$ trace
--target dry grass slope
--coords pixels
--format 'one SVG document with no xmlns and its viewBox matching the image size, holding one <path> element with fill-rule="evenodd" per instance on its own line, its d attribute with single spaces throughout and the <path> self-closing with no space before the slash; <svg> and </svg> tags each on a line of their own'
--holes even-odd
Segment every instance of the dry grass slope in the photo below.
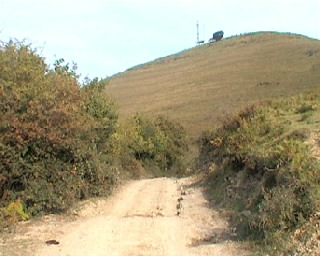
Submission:
<svg viewBox="0 0 320 256">
<path fill-rule="evenodd" d="M 215 43 L 202 45 L 168 57 L 162 58 L 126 71 L 111 78 L 107 91 L 118 103 L 122 117 L 138 112 L 153 114 L 162 114 L 175 119 L 185 126 L 190 136 L 195 138 L 204 130 L 209 129 L 218 124 L 218 119 L 228 113 L 233 112 L 253 101 L 262 100 L 276 97 L 293 95 L 320 86 L 320 41 L 296 35 L 265 32 L 238 36 Z"/>
</svg>

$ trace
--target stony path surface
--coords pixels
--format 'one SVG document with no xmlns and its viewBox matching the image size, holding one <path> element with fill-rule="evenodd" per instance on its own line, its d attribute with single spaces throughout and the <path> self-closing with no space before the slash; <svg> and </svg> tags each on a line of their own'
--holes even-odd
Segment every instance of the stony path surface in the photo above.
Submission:
<svg viewBox="0 0 320 256">
<path fill-rule="evenodd" d="M 192 185 L 192 179 L 180 179 L 158 178 L 132 181 L 118 189 L 111 198 L 88 201 L 68 216 L 58 216 L 52 215 L 44 217 L 42 219 L 19 225 L 13 233 L 1 235 L 0 248 L 0 255 L 7 256 L 28 255 L 45 256 L 77 256 L 81 255 L 102 256 L 159 256 L 182 255 L 239 256 L 250 255 L 243 245 L 233 241 L 234 235 L 228 227 L 226 220 L 217 212 L 208 208 L 208 203 L 205 199 L 200 188 Z M 47 240 L 56 240 L 60 244 L 52 245 L 46 245 Z"/>
</svg>

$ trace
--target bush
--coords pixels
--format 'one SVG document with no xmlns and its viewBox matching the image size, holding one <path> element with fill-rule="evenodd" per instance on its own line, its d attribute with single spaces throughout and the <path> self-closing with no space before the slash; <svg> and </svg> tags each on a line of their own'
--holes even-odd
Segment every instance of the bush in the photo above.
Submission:
<svg viewBox="0 0 320 256">
<path fill-rule="evenodd" d="M 54 70 L 50 69 L 31 47 L 18 42 L 10 42 L 1 46 L 0 55 L 0 127 L 0 195 L 1 201 L 0 206 L 5 207 L 10 201 L 21 200 L 26 207 L 26 211 L 33 215 L 51 212 L 59 212 L 65 210 L 77 200 L 89 197 L 108 194 L 117 181 L 118 172 L 113 165 L 112 157 L 108 156 L 110 140 L 116 128 L 117 118 L 115 107 L 111 100 L 104 96 L 103 91 L 106 81 L 95 79 L 81 86 L 78 80 L 74 70 L 70 70 L 68 64 L 64 65 L 63 59 L 56 62 Z"/>
<path fill-rule="evenodd" d="M 87 79 L 83 84 L 79 83 L 75 63 L 71 68 L 61 59 L 57 60 L 52 70 L 31 46 L 11 41 L 0 46 L 0 196 L 0 220 L 7 220 L 7 215 L 14 216 L 19 220 L 24 218 L 22 209 L 19 204 L 23 205 L 28 215 L 63 212 L 75 202 L 93 196 L 108 195 L 112 189 L 119 181 L 122 170 L 126 170 L 134 177 L 145 175 L 145 169 L 150 169 L 155 174 L 168 175 L 168 170 L 181 165 L 183 153 L 186 149 L 185 132 L 179 124 L 163 118 L 152 119 L 138 114 L 119 127 L 117 110 L 113 101 L 105 95 L 106 79 Z M 11 210 L 11 202 L 14 202 L 16 215 Z"/>
<path fill-rule="evenodd" d="M 140 162 L 145 169 L 151 174 L 158 176 L 175 175 L 177 172 L 182 173 L 183 164 L 182 158 L 187 150 L 186 133 L 181 125 L 175 122 L 169 120 L 163 117 L 150 118 L 141 114 L 138 114 L 126 120 L 115 135 L 113 139 L 118 141 L 113 144 L 119 146 L 114 154 L 119 156 L 122 165 L 124 169 L 129 169 L 133 159 Z"/>
<path fill-rule="evenodd" d="M 305 142 L 310 132 L 308 123 L 303 126 L 297 114 L 301 115 L 305 114 L 305 105 L 314 106 L 317 98 L 308 94 L 304 97 L 300 96 L 286 100 L 279 100 L 258 105 L 246 109 L 236 116 L 227 118 L 222 127 L 210 132 L 206 132 L 199 138 L 200 152 L 198 163 L 200 168 L 207 169 L 214 163 L 217 167 L 210 179 L 211 186 L 210 190 L 212 198 L 225 207 L 231 207 L 234 211 L 233 219 L 239 234 L 245 239 L 253 239 L 271 247 L 285 242 L 286 238 L 295 230 L 305 223 L 316 210 L 318 206 L 320 181 L 319 174 L 319 161 L 312 156 L 311 147 Z M 296 105 L 303 106 L 303 110 L 299 107 L 299 113 L 296 112 Z"/>
</svg>

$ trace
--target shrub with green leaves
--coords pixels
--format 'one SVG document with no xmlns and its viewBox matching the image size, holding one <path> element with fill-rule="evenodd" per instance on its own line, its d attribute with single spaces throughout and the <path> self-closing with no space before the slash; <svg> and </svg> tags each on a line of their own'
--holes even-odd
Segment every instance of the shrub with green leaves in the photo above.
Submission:
<svg viewBox="0 0 320 256">
<path fill-rule="evenodd" d="M 216 167 L 210 177 L 211 189 L 211 197 L 225 207 L 231 207 L 234 211 L 233 220 L 238 229 L 238 233 L 244 238 L 253 239 L 274 248 L 285 250 L 284 246 L 278 246 L 285 243 L 287 237 L 309 219 L 319 206 L 320 171 L 319 160 L 313 156 L 311 146 L 305 142 L 310 132 L 317 128 L 307 121 L 301 121 L 301 116 L 307 111 L 314 111 L 310 119 L 316 123 L 320 120 L 316 107 L 319 102 L 317 94 L 305 94 L 307 95 L 258 104 L 247 108 L 233 117 L 228 117 L 220 128 L 204 133 L 199 140 L 200 152 L 198 163 L 201 168 L 208 169 L 214 163 Z"/>
<path fill-rule="evenodd" d="M 155 118 L 151 118 L 141 114 L 136 114 L 136 115 L 124 121 L 115 135 L 114 138 L 117 142 L 113 143 L 119 148 L 115 148 L 115 149 L 120 158 L 124 169 L 130 169 L 130 165 L 134 162 L 133 160 L 141 162 L 145 169 L 150 173 L 157 176 L 176 175 L 180 175 L 184 172 L 183 159 L 184 154 L 188 149 L 186 139 L 186 134 L 184 128 L 179 124 L 166 118 L 160 116 Z"/>
<path fill-rule="evenodd" d="M 11 41 L 0 45 L 0 197 L 1 219 L 5 219 L 8 214 L 7 207 L 12 202 L 21 202 L 28 214 L 33 215 L 61 212 L 67 209 L 76 201 L 93 196 L 107 195 L 118 182 L 121 170 L 125 169 L 133 176 L 141 176 L 144 168 L 160 175 L 168 175 L 168 170 L 181 165 L 181 159 L 186 148 L 185 133 L 182 127 L 176 123 L 163 118 L 152 119 L 138 114 L 119 126 L 117 111 L 114 102 L 105 94 L 105 87 L 108 83 L 108 79 L 86 79 L 84 83 L 79 82 L 75 64 L 71 67 L 60 58 L 51 69 L 31 46 L 19 41 Z M 22 214 L 21 209 L 16 209 Z"/>
<path fill-rule="evenodd" d="M 160 116 L 155 119 L 155 124 L 161 132 L 165 134 L 166 142 L 166 147 L 162 151 L 162 164 L 168 171 L 168 169 L 174 174 L 179 176 L 184 174 L 186 170 L 185 162 L 184 157 L 186 152 L 189 150 L 187 142 L 187 135 L 185 129 L 177 122 L 168 119 L 162 116 Z"/>
<path fill-rule="evenodd" d="M 10 201 L 21 200 L 29 213 L 34 214 L 50 212 L 59 212 L 65 210 L 77 200 L 89 197 L 108 194 L 112 188 L 117 182 L 118 174 L 109 155 L 111 138 L 117 126 L 117 115 L 114 103 L 101 92 L 107 81 L 95 79 L 83 85 L 80 84 L 74 70 L 64 63 L 63 59 L 57 61 L 53 70 L 45 64 L 44 60 L 30 46 L 23 43 L 12 41 L 8 43 L 3 43 L 0 48 L 0 196 L 1 200 L 0 207 L 5 207 Z"/>
</svg>

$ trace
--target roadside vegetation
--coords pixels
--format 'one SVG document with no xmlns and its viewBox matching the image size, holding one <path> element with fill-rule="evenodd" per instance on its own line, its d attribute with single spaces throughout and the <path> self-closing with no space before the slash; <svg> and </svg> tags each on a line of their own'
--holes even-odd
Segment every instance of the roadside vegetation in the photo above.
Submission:
<svg viewBox="0 0 320 256">
<path fill-rule="evenodd" d="M 200 132 L 210 127 L 198 140 L 199 150 L 196 165 L 208 185 L 208 195 L 216 207 L 223 208 L 229 212 L 239 238 L 257 245 L 258 255 L 311 255 L 318 244 L 312 241 L 318 240 L 317 228 L 320 224 L 320 177 L 319 173 L 320 141 L 320 91 L 305 92 L 319 87 L 319 42 L 294 35 L 271 33 L 258 33 L 231 38 L 210 46 L 200 46 L 128 71 L 108 79 L 86 79 L 82 83 L 76 72 L 78 67 L 59 58 L 51 68 L 32 46 L 18 41 L 0 42 L 0 231 L 18 221 L 44 214 L 64 212 L 77 201 L 92 197 L 107 196 L 122 180 L 130 178 L 169 176 L 183 176 L 187 168 L 185 154 L 190 146 L 189 159 L 197 154 L 194 143 Z M 248 106 L 235 115 L 227 115 L 238 110 L 247 104 L 262 99 L 269 100 Z M 186 126 L 187 132 L 179 122 L 168 119 L 168 114 Z M 285 94 L 286 98 L 271 100 Z M 109 93 L 115 98 L 117 104 L 109 97 Z M 122 119 L 118 120 L 118 112 L 122 113 Z"/>
<path fill-rule="evenodd" d="M 52 68 L 46 64 L 44 59 L 38 55 L 36 50 L 23 42 L 11 41 L 0 45 L 0 200 L 0 230 L 20 220 L 25 220 L 33 216 L 49 213 L 59 213 L 66 210 L 77 201 L 91 197 L 108 195 L 123 178 L 145 175 L 175 175 L 182 172 L 182 156 L 187 149 L 184 130 L 182 126 L 163 117 L 153 117 L 137 114 L 121 123 L 118 120 L 118 112 L 115 103 L 104 92 L 108 83 L 107 79 L 86 79 L 84 83 L 79 81 L 79 77 L 76 73 L 76 65 L 71 66 L 62 59 L 56 61 Z"/>
<path fill-rule="evenodd" d="M 178 123 L 162 116 L 158 116 L 154 118 L 147 117 L 147 115 L 138 113 L 122 121 L 117 133 L 113 136 L 114 147 L 113 155 L 119 162 L 124 170 L 130 171 L 126 174 L 136 177 L 145 176 L 182 176 L 186 170 L 183 158 L 188 149 L 186 133 L 183 127 Z"/>
<path fill-rule="evenodd" d="M 319 145 L 320 95 L 318 91 L 293 97 L 274 100 L 249 106 L 241 111 L 236 115 L 227 117 L 219 128 L 204 133 L 199 140 L 200 154 L 197 160 L 198 167 L 206 174 L 206 180 L 209 185 L 208 193 L 211 200 L 214 200 L 216 206 L 228 209 L 233 223 L 236 227 L 239 238 L 254 242 L 265 255 L 308 255 L 312 255 L 312 250 L 318 246 L 316 238 L 314 244 L 309 241 L 317 231 L 320 221 L 319 217 L 320 181 Z"/>
</svg>

